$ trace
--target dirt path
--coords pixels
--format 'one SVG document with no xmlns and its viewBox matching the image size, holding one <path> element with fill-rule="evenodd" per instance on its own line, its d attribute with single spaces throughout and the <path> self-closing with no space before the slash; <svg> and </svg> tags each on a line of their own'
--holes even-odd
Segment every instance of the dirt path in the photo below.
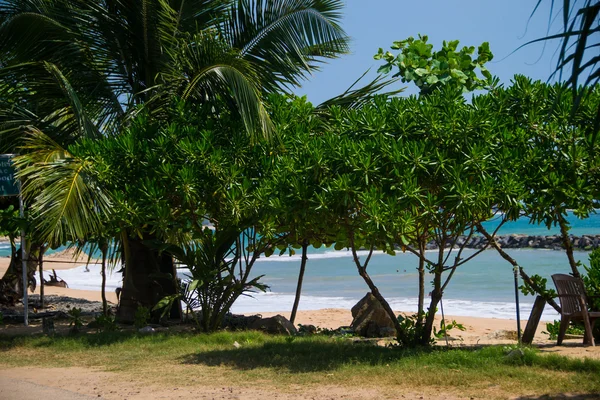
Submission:
<svg viewBox="0 0 600 400">
<path fill-rule="evenodd" d="M 73 400 L 90 400 L 95 398 L 70 391 L 39 384 L 15 378 L 11 378 L 0 375 L 0 399 L 5 400 L 29 400 L 50 399 Z"/>
<path fill-rule="evenodd" d="M 267 399 L 288 400 L 338 400 L 363 399 L 367 400 L 400 398 L 407 399 L 442 400 L 461 400 L 462 398 L 446 394 L 403 391 L 400 396 L 397 392 L 388 394 L 372 389 L 352 389 L 336 386 L 323 386 L 308 388 L 298 385 L 292 385 L 283 391 L 268 387 L 268 384 L 261 388 L 188 386 L 182 387 L 161 387 L 145 385 L 132 379 L 130 375 L 124 377 L 114 373 L 82 368 L 10 368 L 0 370 L 0 400 L 89 400 L 94 399 L 123 400 L 173 400 L 186 399 L 219 400 L 263 400 Z"/>
</svg>

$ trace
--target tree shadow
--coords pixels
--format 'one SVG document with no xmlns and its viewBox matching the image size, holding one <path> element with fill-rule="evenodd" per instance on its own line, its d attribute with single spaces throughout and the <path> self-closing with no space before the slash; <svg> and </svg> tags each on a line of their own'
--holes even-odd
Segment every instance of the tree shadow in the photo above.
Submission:
<svg viewBox="0 0 600 400">
<path fill-rule="evenodd" d="M 513 356 L 501 346 L 481 346 L 466 348 L 423 347 L 419 348 L 382 347 L 371 344 L 356 344 L 346 341 L 291 340 L 267 342 L 261 345 L 243 344 L 238 348 L 202 351 L 180 357 L 182 364 L 200 364 L 208 366 L 218 366 L 225 365 L 242 370 L 249 370 L 257 368 L 276 368 L 295 373 L 315 372 L 332 370 L 344 365 L 353 364 L 376 366 L 406 362 L 406 365 L 421 365 L 436 368 L 454 368 L 476 369 L 483 368 L 491 363 L 513 367 L 534 367 L 552 371 L 600 374 L 600 361 L 594 360 L 570 358 L 558 355 L 543 355 L 529 349 Z"/>
<path fill-rule="evenodd" d="M 201 364 L 209 366 L 215 366 L 226 365 L 243 370 L 249 370 L 262 367 L 277 368 L 283 368 L 294 373 L 302 373 L 324 371 L 330 370 L 342 365 L 356 363 L 366 365 L 384 365 L 399 358 L 434 352 L 435 350 L 427 348 L 409 349 L 380 347 L 370 344 L 354 344 L 333 342 L 291 341 L 289 342 L 268 342 L 260 346 L 252 346 L 222 350 L 211 350 L 183 356 L 180 361 L 185 364 Z"/>
</svg>

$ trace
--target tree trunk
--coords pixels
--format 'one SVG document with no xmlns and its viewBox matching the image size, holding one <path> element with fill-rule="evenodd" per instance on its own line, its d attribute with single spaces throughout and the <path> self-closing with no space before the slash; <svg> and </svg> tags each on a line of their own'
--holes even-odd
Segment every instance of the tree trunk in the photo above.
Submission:
<svg viewBox="0 0 600 400">
<path fill-rule="evenodd" d="M 418 305 L 417 318 L 416 322 L 417 330 L 422 326 L 423 322 L 424 314 L 425 284 L 425 244 L 423 240 L 419 240 L 419 254 L 418 277 L 418 283 L 419 287 L 418 298 Z"/>
<path fill-rule="evenodd" d="M 22 269 L 22 253 L 20 248 L 18 248 L 13 244 L 11 244 L 11 259 L 8 268 L 0 281 L 0 285 L 2 288 L 11 289 L 18 298 L 19 301 L 23 296 Z M 26 248 L 28 286 L 31 290 L 35 290 L 36 282 L 35 276 L 38 269 L 38 257 L 41 246 L 35 245 L 30 245 L 28 250 Z"/>
<path fill-rule="evenodd" d="M 295 319 L 300 299 L 302 289 L 303 277 L 304 276 L 307 259 L 307 253 L 308 243 L 305 239 L 302 244 L 302 255 L 300 268 L 295 298 L 290 318 L 290 323 L 294 324 Z"/>
<path fill-rule="evenodd" d="M 153 239 L 149 236 L 142 239 L 128 237 L 125 252 L 125 264 L 124 269 L 125 275 L 119 301 L 117 319 L 121 322 L 130 323 L 134 321 L 135 313 L 139 305 L 151 309 L 165 296 L 177 293 L 175 265 L 171 256 L 166 254 L 159 255 L 158 251 L 146 246 L 142 241 Z M 170 318 L 180 318 L 180 307 L 172 307 Z"/>
<path fill-rule="evenodd" d="M 43 257 L 46 250 L 46 246 L 41 246 L 40 248 L 39 263 L 38 261 L 39 266 L 40 288 L 40 300 L 42 310 L 45 307 L 44 290 L 43 265 Z"/>
<path fill-rule="evenodd" d="M 578 268 L 578 262 L 574 259 L 573 248 L 572 243 L 568 233 L 568 224 L 563 215 L 559 212 L 556 213 L 560 228 L 562 241 L 566 252 L 570 267 L 571 267 L 573 276 L 580 279 L 580 274 Z"/>
<path fill-rule="evenodd" d="M 422 345 L 427 346 L 430 344 L 432 336 L 437 306 L 442 296 L 441 292 L 437 288 L 433 292 L 424 327 L 422 331 L 421 342 Z"/>
<path fill-rule="evenodd" d="M 103 311 L 103 315 L 106 316 L 108 315 L 108 309 L 106 297 L 106 263 L 107 253 L 108 247 L 106 243 L 102 243 L 101 248 L 102 257 L 101 274 L 102 281 L 101 290 L 101 294 Z"/>
</svg>

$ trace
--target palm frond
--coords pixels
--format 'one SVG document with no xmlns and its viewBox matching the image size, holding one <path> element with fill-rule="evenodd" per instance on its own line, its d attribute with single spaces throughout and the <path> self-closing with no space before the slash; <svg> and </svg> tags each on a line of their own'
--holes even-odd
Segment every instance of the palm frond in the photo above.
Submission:
<svg viewBox="0 0 600 400">
<path fill-rule="evenodd" d="M 341 14 L 342 2 L 338 0 L 275 0 L 271 1 L 261 0 L 238 0 L 231 5 L 229 22 L 221 27 L 223 35 L 233 48 L 240 49 L 240 56 L 254 63 L 262 83 L 269 92 L 300 84 L 300 80 L 318 68 L 318 58 L 332 58 L 348 52 L 348 36 L 338 24 Z"/>
<path fill-rule="evenodd" d="M 361 87 L 355 88 L 358 84 L 367 74 L 370 70 L 366 70 L 346 91 L 339 95 L 327 100 L 315 107 L 316 113 L 322 113 L 332 106 L 337 106 L 350 109 L 354 108 L 358 108 L 369 102 L 377 95 L 394 96 L 404 91 L 405 87 L 396 90 L 385 92 L 381 91 L 390 85 L 398 82 L 400 78 L 385 79 L 382 75 L 379 75 L 367 84 Z"/>
<path fill-rule="evenodd" d="M 23 193 L 26 201 L 31 201 L 30 208 L 36 220 L 36 228 L 40 237 L 53 245 L 60 244 L 75 240 L 83 241 L 88 237 L 102 232 L 103 223 L 110 214 L 110 201 L 108 195 L 98 186 L 88 170 L 89 166 L 85 161 L 75 158 L 66 150 L 42 132 L 31 127 L 23 148 L 25 154 L 15 157 L 14 162 L 17 169 L 17 177 L 21 180 Z"/>
</svg>

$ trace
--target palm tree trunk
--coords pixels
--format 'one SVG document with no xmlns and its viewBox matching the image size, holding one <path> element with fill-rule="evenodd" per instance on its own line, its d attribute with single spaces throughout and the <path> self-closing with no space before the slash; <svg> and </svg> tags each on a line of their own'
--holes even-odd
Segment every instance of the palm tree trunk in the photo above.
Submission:
<svg viewBox="0 0 600 400">
<path fill-rule="evenodd" d="M 102 243 L 101 251 L 102 253 L 101 278 L 102 277 L 101 295 L 102 299 L 103 315 L 106 316 L 108 315 L 108 307 L 106 297 L 106 269 L 107 249 L 107 245 L 104 243 Z"/>
<path fill-rule="evenodd" d="M 44 292 L 44 288 L 43 267 L 43 257 L 46 250 L 46 247 L 42 245 L 40 248 L 40 252 L 38 264 L 39 264 L 40 289 L 40 298 L 41 308 L 43 309 L 45 306 Z"/>
<path fill-rule="evenodd" d="M 128 246 L 125 267 L 125 277 L 123 283 L 117 315 L 118 321 L 129 323 L 133 322 L 136 310 L 140 305 L 150 309 L 165 296 L 178 293 L 173 275 L 175 271 L 173 259 L 169 254 L 159 254 L 157 250 L 147 247 L 143 242 L 154 238 L 147 236 L 141 239 L 129 237 L 127 239 Z M 172 307 L 170 318 L 180 318 L 180 307 Z"/>
<path fill-rule="evenodd" d="M 307 255 L 308 241 L 304 240 L 302 244 L 302 255 L 300 268 L 295 298 L 290 318 L 290 323 L 294 324 L 297 311 L 300 299 L 302 288 L 303 279 L 307 260 Z"/>
</svg>

